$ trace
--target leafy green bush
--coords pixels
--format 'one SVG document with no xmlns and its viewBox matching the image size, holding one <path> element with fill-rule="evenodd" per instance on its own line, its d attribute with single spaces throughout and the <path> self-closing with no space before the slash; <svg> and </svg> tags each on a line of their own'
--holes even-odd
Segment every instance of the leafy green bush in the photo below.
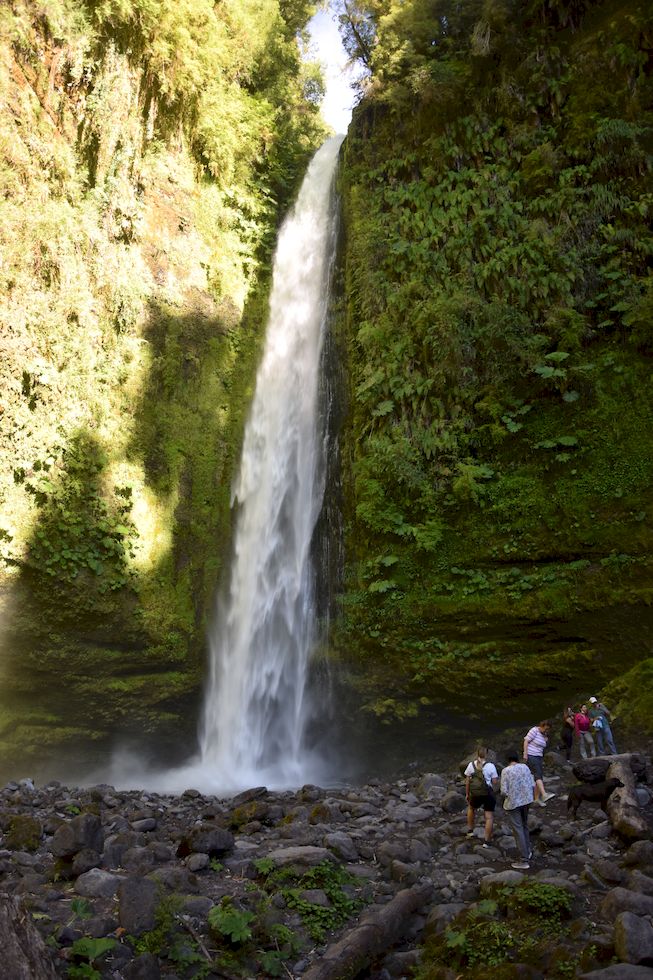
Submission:
<svg viewBox="0 0 653 980">
<path fill-rule="evenodd" d="M 235 908 L 229 898 L 223 898 L 219 905 L 214 906 L 210 909 L 207 917 L 210 928 L 219 936 L 227 939 L 232 943 L 237 944 L 245 942 L 252 938 L 252 932 L 251 925 L 255 918 L 253 913 Z"/>
</svg>

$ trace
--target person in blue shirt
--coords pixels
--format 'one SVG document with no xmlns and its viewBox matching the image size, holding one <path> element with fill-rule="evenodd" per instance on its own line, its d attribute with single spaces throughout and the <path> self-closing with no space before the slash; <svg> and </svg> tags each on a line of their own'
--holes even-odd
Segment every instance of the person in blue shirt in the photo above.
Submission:
<svg viewBox="0 0 653 980">
<path fill-rule="evenodd" d="M 610 754 L 616 755 L 617 752 L 611 728 L 612 715 L 604 704 L 598 701 L 596 697 L 592 696 L 589 700 L 589 714 L 592 724 L 592 731 L 596 739 L 597 747 L 599 755 Z"/>
</svg>

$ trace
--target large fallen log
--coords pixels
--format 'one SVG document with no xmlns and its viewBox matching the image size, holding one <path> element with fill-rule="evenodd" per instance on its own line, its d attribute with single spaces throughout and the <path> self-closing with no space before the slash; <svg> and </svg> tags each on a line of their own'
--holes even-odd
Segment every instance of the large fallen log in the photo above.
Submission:
<svg viewBox="0 0 653 980">
<path fill-rule="evenodd" d="M 614 756 L 607 771 L 607 778 L 618 778 L 624 785 L 613 791 L 607 801 L 607 811 L 610 822 L 614 830 L 622 837 L 629 840 L 643 839 L 650 836 L 650 831 L 642 813 L 635 792 L 635 779 L 629 756 Z"/>
<path fill-rule="evenodd" d="M 599 756 L 576 762 L 572 770 L 576 778 L 582 782 L 594 783 L 604 781 L 612 764 L 623 761 L 629 766 L 634 776 L 638 779 L 644 778 L 646 771 L 646 759 L 641 753 L 624 753 L 619 755 L 609 756 Z"/>
<path fill-rule="evenodd" d="M 2 961 L 0 975 L 13 980 L 56 980 L 57 975 L 55 971 L 51 955 L 35 925 L 29 913 L 18 899 L 12 895 L 0 894 L 0 946 Z"/>
<path fill-rule="evenodd" d="M 340 941 L 327 949 L 323 957 L 312 965 L 304 975 L 304 980 L 352 980 L 366 967 L 400 940 L 410 927 L 414 913 L 429 901 L 433 892 L 432 883 L 423 883 L 401 891 L 387 905 L 372 907 Z"/>
</svg>

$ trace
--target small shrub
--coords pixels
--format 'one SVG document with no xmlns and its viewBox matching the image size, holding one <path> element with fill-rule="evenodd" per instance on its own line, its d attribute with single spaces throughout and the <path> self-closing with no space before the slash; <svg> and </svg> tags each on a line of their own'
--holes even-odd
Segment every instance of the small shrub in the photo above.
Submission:
<svg viewBox="0 0 653 980">
<path fill-rule="evenodd" d="M 226 939 L 233 944 L 243 943 L 252 938 L 251 924 L 255 918 L 253 913 L 236 909 L 232 904 L 229 898 L 224 897 L 220 904 L 210 909 L 208 915 L 208 922 L 210 929 L 221 938 Z"/>
</svg>

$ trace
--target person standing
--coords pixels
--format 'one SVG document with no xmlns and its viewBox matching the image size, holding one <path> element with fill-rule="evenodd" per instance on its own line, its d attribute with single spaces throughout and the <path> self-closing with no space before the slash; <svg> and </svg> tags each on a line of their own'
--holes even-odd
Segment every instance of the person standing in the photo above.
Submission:
<svg viewBox="0 0 653 980">
<path fill-rule="evenodd" d="M 512 863 L 512 867 L 519 870 L 526 870 L 530 867 L 529 863 L 532 855 L 528 825 L 528 818 L 529 808 L 534 799 L 535 780 L 531 769 L 526 765 L 519 762 L 517 753 L 513 752 L 507 755 L 507 765 L 503 770 L 501 776 L 501 792 L 505 795 L 503 807 L 510 824 L 519 851 L 521 855 L 521 860 Z"/>
<path fill-rule="evenodd" d="M 541 806 L 545 806 L 548 800 L 552 799 L 556 794 L 546 792 L 543 781 L 543 756 L 551 729 L 551 723 L 546 719 L 530 729 L 525 736 L 523 746 L 523 759 L 528 765 L 535 778 L 535 801 Z"/>
<path fill-rule="evenodd" d="M 583 704 L 574 719 L 576 734 L 579 740 L 579 746 L 582 759 L 588 758 L 588 748 L 591 757 L 596 757 L 596 750 L 591 730 L 591 722 L 588 711 L 587 705 Z"/>
<path fill-rule="evenodd" d="M 589 715 L 592 725 L 592 729 L 596 737 L 597 748 L 599 754 L 612 754 L 616 756 L 617 752 L 612 733 L 611 728 L 612 715 L 605 705 L 598 701 L 596 697 L 592 696 L 589 700 Z M 605 751 L 607 746 L 608 752 Z"/>
<path fill-rule="evenodd" d="M 566 707 L 563 712 L 563 717 L 561 733 L 561 747 L 565 752 L 566 760 L 569 762 L 571 758 L 573 739 L 575 729 L 574 716 L 574 710 L 570 707 Z"/>
<path fill-rule="evenodd" d="M 487 760 L 487 749 L 480 745 L 477 749 L 476 758 L 469 763 L 464 772 L 466 780 L 467 817 L 468 837 L 474 837 L 475 811 L 482 806 L 484 811 L 484 847 L 488 847 L 492 836 L 494 815 L 496 804 L 495 790 L 499 785 L 498 773 L 495 765 Z"/>
</svg>

